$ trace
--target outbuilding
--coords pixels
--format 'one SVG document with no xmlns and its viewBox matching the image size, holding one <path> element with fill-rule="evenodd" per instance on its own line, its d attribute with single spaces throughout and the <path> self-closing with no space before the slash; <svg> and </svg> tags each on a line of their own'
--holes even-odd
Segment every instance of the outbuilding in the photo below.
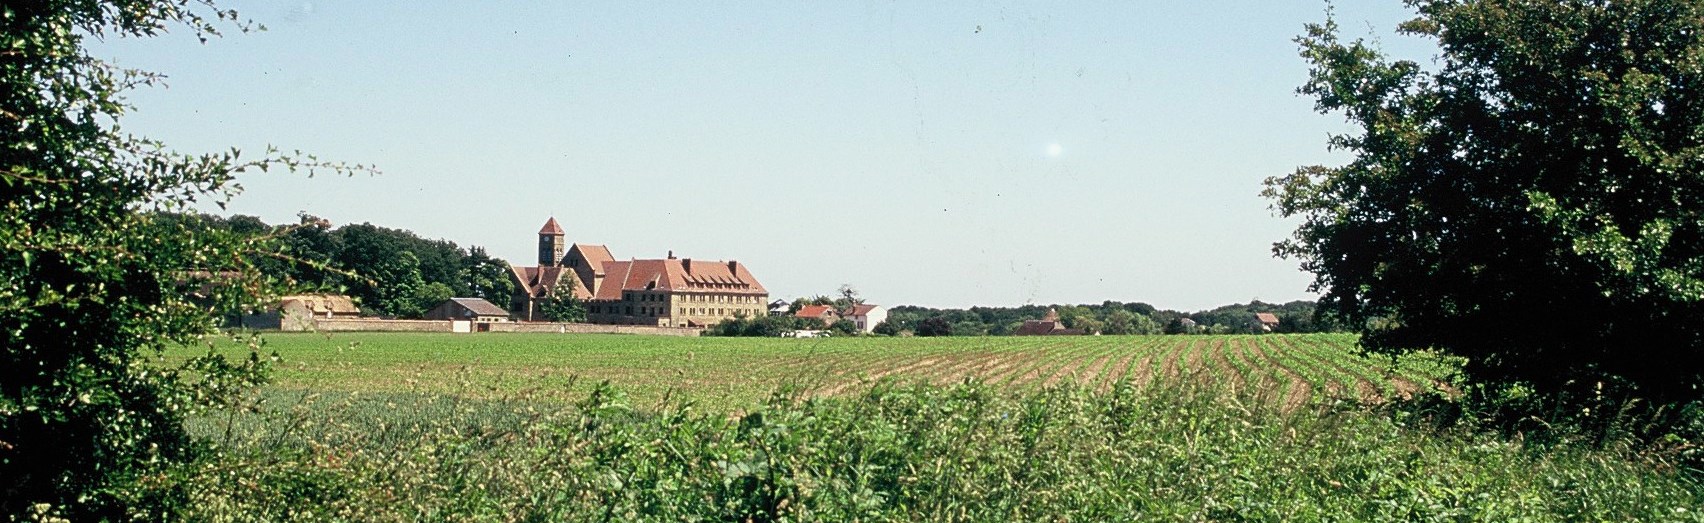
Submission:
<svg viewBox="0 0 1704 523">
<path fill-rule="evenodd" d="M 453 320 L 470 321 L 476 323 L 494 323 L 511 321 L 508 311 L 480 298 L 451 298 L 425 314 L 428 320 Z"/>
</svg>

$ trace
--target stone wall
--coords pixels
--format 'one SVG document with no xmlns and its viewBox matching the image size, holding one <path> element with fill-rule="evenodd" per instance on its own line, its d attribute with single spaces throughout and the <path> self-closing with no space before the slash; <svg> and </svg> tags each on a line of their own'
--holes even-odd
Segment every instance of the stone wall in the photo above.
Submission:
<svg viewBox="0 0 1704 523">
<path fill-rule="evenodd" d="M 360 318 L 362 319 L 331 319 L 319 318 L 314 320 L 315 327 L 318 331 L 327 332 L 452 332 L 452 322 L 443 320 L 393 320 Z"/>
<path fill-rule="evenodd" d="M 490 323 L 488 332 L 553 333 L 584 333 L 653 335 L 676 336 L 699 336 L 702 329 L 635 325 L 613 325 L 573 323 L 515 322 L 510 323 Z"/>
<path fill-rule="evenodd" d="M 518 322 L 500 322 L 471 325 L 474 333 L 483 332 L 621 334 L 676 336 L 699 336 L 702 329 L 628 325 L 613 325 L 569 323 Z M 314 329 L 322 332 L 454 332 L 454 322 L 446 320 L 396 320 L 361 318 L 341 318 L 337 319 L 317 318 L 312 320 Z"/>
</svg>

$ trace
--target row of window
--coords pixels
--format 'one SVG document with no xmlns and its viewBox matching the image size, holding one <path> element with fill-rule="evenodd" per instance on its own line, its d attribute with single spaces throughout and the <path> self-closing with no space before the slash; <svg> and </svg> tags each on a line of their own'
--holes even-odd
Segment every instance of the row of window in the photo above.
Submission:
<svg viewBox="0 0 1704 523">
<path fill-rule="evenodd" d="M 685 294 L 681 296 L 684 301 L 698 303 L 720 303 L 753 304 L 763 303 L 762 297 L 747 295 L 738 295 L 734 296 L 719 294 L 712 295 L 708 294 Z M 656 294 L 646 294 L 630 292 L 624 292 L 623 301 L 656 302 L 667 302 L 668 295 Z"/>
<path fill-rule="evenodd" d="M 761 299 L 755 296 L 743 295 L 734 296 L 724 295 L 715 295 L 689 294 L 684 296 L 688 302 L 738 303 L 743 304 L 751 304 L 762 303 Z"/>
<path fill-rule="evenodd" d="M 667 308 L 663 307 L 649 307 L 643 306 L 636 308 L 632 306 L 609 306 L 593 305 L 587 308 L 590 314 L 623 314 L 631 316 L 637 311 L 638 315 L 649 316 L 661 316 L 666 314 Z M 678 309 L 678 315 L 684 316 L 691 315 L 701 316 L 705 315 L 726 316 L 742 311 L 752 315 L 759 314 L 755 309 L 709 308 L 683 308 Z"/>
</svg>

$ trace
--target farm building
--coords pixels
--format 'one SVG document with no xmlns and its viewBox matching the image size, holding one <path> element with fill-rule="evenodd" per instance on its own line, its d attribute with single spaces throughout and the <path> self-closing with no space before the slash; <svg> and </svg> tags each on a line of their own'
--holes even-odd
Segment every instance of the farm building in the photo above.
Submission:
<svg viewBox="0 0 1704 523">
<path fill-rule="evenodd" d="M 1263 313 L 1255 313 L 1254 324 L 1255 329 L 1260 332 L 1272 332 L 1277 328 L 1280 322 L 1276 315 L 1272 313 Z"/>
<path fill-rule="evenodd" d="M 425 318 L 431 320 L 460 320 L 471 321 L 475 323 L 494 323 L 511 321 L 508 311 L 486 300 L 478 298 L 451 298 L 433 309 L 427 312 Z"/>
<path fill-rule="evenodd" d="M 1021 336 L 1038 335 L 1082 335 L 1087 333 L 1081 329 L 1069 329 L 1064 326 L 1055 309 L 1050 309 L 1041 320 L 1026 320 L 1022 326 L 1015 330 L 1012 334 Z"/>
<path fill-rule="evenodd" d="M 588 321 L 592 323 L 659 326 L 664 327 L 702 327 L 741 315 L 748 317 L 762 316 L 768 312 L 768 291 L 756 280 L 745 266 L 736 261 L 713 261 L 678 258 L 671 252 L 664 259 L 633 259 L 617 262 L 608 248 L 600 244 L 567 244 L 565 231 L 553 217 L 539 231 L 538 266 L 512 266 L 511 277 L 518 287 L 511 304 L 516 316 L 525 321 L 543 321 L 538 305 L 558 291 L 571 292 L 586 305 Z"/>
<path fill-rule="evenodd" d="M 839 313 L 831 305 L 805 305 L 793 314 L 795 317 L 804 318 L 813 318 L 821 320 L 826 325 L 832 324 L 840 319 Z"/>
<path fill-rule="evenodd" d="M 252 314 L 245 314 L 240 319 L 240 326 L 255 329 L 275 329 L 289 331 L 300 331 L 313 330 L 315 326 L 314 322 L 316 318 L 334 319 L 339 318 L 360 318 L 360 309 L 350 297 L 341 295 L 295 295 L 282 297 L 276 306 L 268 310 Z"/>
</svg>

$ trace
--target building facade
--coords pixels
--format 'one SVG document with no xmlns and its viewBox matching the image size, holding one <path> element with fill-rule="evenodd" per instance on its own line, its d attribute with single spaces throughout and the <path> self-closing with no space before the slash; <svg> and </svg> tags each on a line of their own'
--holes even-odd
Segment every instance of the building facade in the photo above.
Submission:
<svg viewBox="0 0 1704 523">
<path fill-rule="evenodd" d="M 746 267 L 736 261 L 709 261 L 675 257 L 672 252 L 665 258 L 617 261 L 604 245 L 566 243 L 566 231 L 551 217 L 539 232 L 538 266 L 513 266 L 511 273 L 518 289 L 510 306 L 516 316 L 525 321 L 545 321 L 538 306 L 557 292 L 572 292 L 587 308 L 587 321 L 592 323 L 678 327 L 705 327 L 736 316 L 757 317 L 768 312 L 768 293 Z"/>
<path fill-rule="evenodd" d="M 880 305 L 858 304 L 852 307 L 845 318 L 854 322 L 858 330 L 864 333 L 871 333 L 877 325 L 887 320 L 888 314 L 887 310 Z"/>
<path fill-rule="evenodd" d="M 498 323 L 510 321 L 509 312 L 483 299 L 477 298 L 451 298 L 426 313 L 425 318 L 429 320 L 454 320 L 471 321 L 475 323 Z"/>
</svg>

